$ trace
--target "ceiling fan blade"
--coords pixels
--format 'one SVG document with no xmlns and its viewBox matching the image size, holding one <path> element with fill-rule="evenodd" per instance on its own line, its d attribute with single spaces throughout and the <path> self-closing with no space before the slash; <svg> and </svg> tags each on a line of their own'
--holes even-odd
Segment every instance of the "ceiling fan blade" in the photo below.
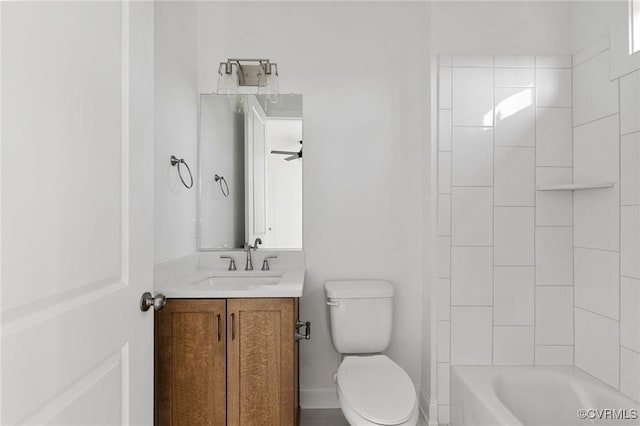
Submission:
<svg viewBox="0 0 640 426">
<path fill-rule="evenodd" d="M 286 151 L 276 150 L 272 150 L 271 153 L 274 154 L 291 155 L 295 154 L 296 155 L 299 153 L 295 151 Z"/>
</svg>

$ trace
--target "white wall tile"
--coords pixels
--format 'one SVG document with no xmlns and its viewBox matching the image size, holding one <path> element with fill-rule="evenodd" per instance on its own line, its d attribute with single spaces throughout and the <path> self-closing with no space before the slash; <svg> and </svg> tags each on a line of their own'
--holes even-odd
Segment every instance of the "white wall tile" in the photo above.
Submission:
<svg viewBox="0 0 640 426">
<path fill-rule="evenodd" d="M 438 409 L 437 407 L 438 413 L 437 412 L 438 419 L 437 417 L 438 424 L 445 425 L 449 424 L 451 420 L 450 411 L 450 406 L 448 405 L 438 405 Z"/>
<path fill-rule="evenodd" d="M 480 188 L 458 187 L 452 189 L 452 245 L 457 246 L 487 246 L 493 244 L 493 188 Z"/>
<path fill-rule="evenodd" d="M 451 365 L 491 365 L 492 361 L 492 307 L 452 307 L 451 334 Z"/>
<path fill-rule="evenodd" d="M 528 88 L 495 88 L 495 140 L 496 146 L 535 146 L 535 118 L 534 89 Z"/>
<path fill-rule="evenodd" d="M 451 152 L 440 152 L 438 155 L 438 193 L 451 194 Z"/>
<path fill-rule="evenodd" d="M 572 153 L 573 147 L 572 109 L 568 108 L 537 108 L 536 125 L 536 164 L 539 166 L 556 166 L 571 167 L 573 164 L 573 155 Z"/>
<path fill-rule="evenodd" d="M 615 115 L 574 128 L 574 182 L 579 183 L 608 182 L 618 182 L 619 176 L 619 118 Z"/>
<path fill-rule="evenodd" d="M 535 87 L 535 70 L 531 68 L 495 68 L 495 87 Z"/>
<path fill-rule="evenodd" d="M 493 249 L 490 247 L 452 247 L 451 293 L 451 301 L 452 305 L 483 306 L 491 305 L 493 300 L 492 290 L 493 278 Z"/>
<path fill-rule="evenodd" d="M 621 288 L 620 327 L 620 344 L 637 352 L 640 352 L 640 280 L 625 277 L 621 277 Z"/>
<path fill-rule="evenodd" d="M 438 341 L 437 346 L 437 362 L 442 363 L 448 363 L 450 360 L 450 321 L 437 321 L 437 337 Z"/>
<path fill-rule="evenodd" d="M 510 327 L 494 327 L 494 350 L 493 361 L 494 365 L 532 365 L 534 361 L 534 327 Z"/>
<path fill-rule="evenodd" d="M 493 126 L 493 68 L 453 68 L 453 95 L 452 99 L 453 111 L 452 122 L 453 126 Z"/>
<path fill-rule="evenodd" d="M 620 379 L 621 377 L 620 388 L 621 392 L 639 402 L 640 402 L 640 354 L 636 352 L 633 352 L 623 347 L 621 348 L 620 359 L 621 364 Z"/>
<path fill-rule="evenodd" d="M 569 191 L 538 191 L 536 195 L 536 225 L 541 226 L 572 226 L 573 222 L 573 194 Z M 538 167 L 536 170 L 536 186 L 567 184 L 572 183 L 572 168 Z"/>
<path fill-rule="evenodd" d="M 438 402 L 442 404 L 450 404 L 450 364 L 439 363 L 437 367 L 437 382 Z"/>
<path fill-rule="evenodd" d="M 536 285 L 571 285 L 573 282 L 573 233 L 571 228 L 557 227 L 536 227 Z"/>
<path fill-rule="evenodd" d="M 572 60 L 571 56 L 564 55 L 562 56 L 536 56 L 536 68 L 572 68 Z"/>
<path fill-rule="evenodd" d="M 451 151 L 451 110 L 441 109 L 438 117 L 439 121 L 438 128 L 438 146 L 440 151 Z"/>
<path fill-rule="evenodd" d="M 452 186 L 493 186 L 493 128 L 471 127 L 455 127 L 452 131 Z"/>
<path fill-rule="evenodd" d="M 504 67 L 507 68 L 535 68 L 535 56 L 494 56 L 494 64 L 496 68 Z"/>
<path fill-rule="evenodd" d="M 620 126 L 621 134 L 625 134 L 636 131 L 640 131 L 640 70 L 636 71 L 623 77 L 620 80 Z"/>
<path fill-rule="evenodd" d="M 618 112 L 618 80 L 610 81 L 609 74 L 610 63 L 609 60 L 609 49 L 591 59 L 582 63 L 574 68 L 573 73 L 573 107 L 574 126 L 580 125 L 587 122 L 613 114 Z"/>
<path fill-rule="evenodd" d="M 619 383 L 619 326 L 617 322 L 589 312 L 576 307 L 575 312 L 575 365 L 590 374 L 612 386 L 618 389 Z"/>
<path fill-rule="evenodd" d="M 452 68 L 448 67 L 441 67 L 439 70 L 438 95 L 439 99 L 438 105 L 440 109 L 451 109 L 452 101 Z"/>
<path fill-rule="evenodd" d="M 621 205 L 640 205 L 640 133 L 633 133 L 633 134 L 622 136 L 621 141 L 621 196 Z"/>
<path fill-rule="evenodd" d="M 573 365 L 574 345 L 568 346 L 542 346 L 538 345 L 535 349 L 535 365 Z"/>
<path fill-rule="evenodd" d="M 494 212 L 494 251 L 495 255 L 494 264 L 499 266 L 512 265 L 517 266 L 530 265 L 534 265 L 534 238 L 535 221 L 534 217 L 535 211 L 535 207 L 495 207 Z"/>
<path fill-rule="evenodd" d="M 564 287 L 540 286 L 536 286 L 536 313 L 535 334 L 536 344 L 545 345 L 569 345 L 573 344 L 573 288 L 568 286 Z"/>
<path fill-rule="evenodd" d="M 620 285 L 619 268 L 619 253 L 609 251 L 575 248 L 574 253 L 575 289 L 574 293 L 575 305 L 585 309 L 616 320 L 619 318 L 619 289 Z"/>
<path fill-rule="evenodd" d="M 535 148 L 515 148 L 495 147 L 495 180 L 494 184 L 495 188 L 495 197 L 494 204 L 498 206 L 534 206 L 535 192 Z"/>
<path fill-rule="evenodd" d="M 571 107 L 572 103 L 571 94 L 571 69 L 536 69 L 536 105 L 539 107 Z"/>
<path fill-rule="evenodd" d="M 451 240 L 450 237 L 437 237 L 437 266 L 438 264 L 437 276 L 440 278 L 450 278 L 450 272 L 451 262 L 450 258 L 451 248 L 450 244 Z"/>
<path fill-rule="evenodd" d="M 534 325 L 534 306 L 535 294 L 534 271 L 534 267 L 494 267 L 494 325 Z"/>
<path fill-rule="evenodd" d="M 439 320 L 450 320 L 450 279 L 446 279 L 440 278 L 438 281 L 438 295 L 437 318 Z"/>
<path fill-rule="evenodd" d="M 619 229 L 620 221 L 619 185 L 612 188 L 578 191 L 574 191 L 574 241 L 576 246 L 583 247 L 619 251 L 620 237 Z"/>
<path fill-rule="evenodd" d="M 621 213 L 621 242 L 620 246 L 621 266 L 621 275 L 636 278 L 640 278 L 640 206 L 623 206 Z"/>
<path fill-rule="evenodd" d="M 437 218 L 438 236 L 449 236 L 451 232 L 451 194 L 439 194 L 438 197 L 438 211 Z"/>
<path fill-rule="evenodd" d="M 494 67 L 494 61 L 493 56 L 471 55 L 453 55 L 452 62 L 454 67 Z"/>
</svg>

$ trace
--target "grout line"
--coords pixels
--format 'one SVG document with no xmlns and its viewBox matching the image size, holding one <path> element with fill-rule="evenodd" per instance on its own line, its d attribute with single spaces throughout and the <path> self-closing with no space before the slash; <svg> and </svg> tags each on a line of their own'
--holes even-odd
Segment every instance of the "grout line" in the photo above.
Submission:
<svg viewBox="0 0 640 426">
<path fill-rule="evenodd" d="M 614 253 L 620 253 L 620 251 L 618 250 L 605 249 L 588 247 L 579 246 L 573 245 L 574 249 L 590 250 L 603 252 Z"/>
<path fill-rule="evenodd" d="M 535 90 L 534 97 L 535 102 L 534 117 L 534 141 L 535 149 L 534 154 L 535 158 L 534 177 L 534 189 L 537 188 L 537 175 L 538 153 L 537 151 L 538 139 L 537 129 L 538 125 L 538 97 L 537 99 L 539 85 L 538 82 L 538 72 L 536 67 L 534 73 Z M 533 311 L 534 333 L 534 344 L 533 365 L 537 364 L 535 347 L 537 346 L 536 330 L 539 326 L 537 319 L 537 308 L 536 304 L 537 294 L 537 278 L 536 267 L 534 266 L 533 271 L 533 281 L 534 285 L 533 300 Z M 537 215 L 534 209 L 534 265 L 537 264 L 536 252 L 537 250 Z M 534 202 L 536 205 L 535 209 L 539 209 L 538 200 L 538 191 L 534 191 Z M 537 56 L 535 60 L 537 66 Z"/>
<path fill-rule="evenodd" d="M 453 360 L 452 343 L 452 330 L 453 320 L 452 298 L 453 278 L 452 280 L 453 270 L 452 266 L 453 264 L 453 208 L 453 129 L 454 116 L 453 103 L 453 89 L 454 85 L 453 72 L 453 68 L 450 68 L 450 102 L 449 102 L 451 109 L 450 130 L 451 138 L 451 163 L 450 170 L 451 194 L 449 203 L 450 205 L 449 211 L 450 217 L 451 234 L 449 248 L 449 318 L 450 322 L 449 333 L 449 377 L 447 378 L 449 387 L 449 392 L 448 399 L 451 403 L 451 361 Z M 453 54 L 450 61 L 453 66 Z M 438 418 L 437 408 L 436 411 L 436 422 Z"/>
<path fill-rule="evenodd" d="M 572 109 L 572 107 L 571 106 L 563 105 L 558 106 L 548 105 L 541 105 L 536 108 L 543 109 Z"/>
<path fill-rule="evenodd" d="M 621 344 L 620 343 L 620 347 L 635 353 L 639 355 L 640 355 L 640 351 L 637 350 L 629 347 L 625 345 Z"/>
<path fill-rule="evenodd" d="M 494 62 L 494 66 L 492 76 L 493 79 L 492 84 L 493 88 L 492 93 L 492 107 L 491 111 L 494 130 L 492 134 L 492 183 L 493 189 L 491 194 L 492 196 L 492 219 L 491 223 L 492 231 L 492 264 L 495 263 L 496 252 L 495 247 L 496 240 L 495 235 L 496 230 L 495 219 L 495 191 L 496 181 L 495 177 L 496 163 L 496 133 L 495 129 L 497 128 L 496 113 L 496 104 L 495 69 L 495 58 L 492 58 Z M 491 271 L 492 275 L 491 280 L 491 343 L 491 364 L 494 365 L 495 359 L 495 290 L 495 269 L 492 265 Z"/>
<path fill-rule="evenodd" d="M 452 243 L 451 247 L 471 248 L 486 248 L 493 247 L 493 245 L 453 245 Z"/>
<path fill-rule="evenodd" d="M 556 346 L 565 347 L 572 347 L 575 345 L 569 344 L 538 344 L 535 346 L 542 347 L 558 347 Z"/>
<path fill-rule="evenodd" d="M 535 268 L 535 263 L 533 264 L 527 264 L 529 265 L 521 264 L 494 264 L 493 267 L 496 268 L 518 267 L 521 268 Z M 535 274 L 534 276 L 534 281 L 535 279 Z"/>
<path fill-rule="evenodd" d="M 619 115 L 619 111 L 615 113 L 604 116 L 576 125 L 573 126 L 574 129 L 581 127 L 598 122 L 599 121 L 614 117 L 614 116 Z"/>
<path fill-rule="evenodd" d="M 633 280 L 640 281 L 640 278 L 638 277 L 633 277 L 621 274 L 620 277 Z"/>
<path fill-rule="evenodd" d="M 621 299 L 622 301 L 621 274 L 622 274 L 621 263 L 622 221 L 622 153 L 622 129 L 621 125 L 622 121 L 619 117 L 618 122 L 618 130 L 619 134 L 618 141 L 618 149 L 619 153 L 618 162 L 619 177 L 618 194 L 618 199 L 619 203 L 618 210 L 619 219 L 618 226 L 618 247 L 620 256 L 618 258 L 618 314 L 619 318 L 618 325 L 618 389 L 620 389 L 622 381 L 622 349 L 621 338 L 622 330 L 621 326 L 622 318 Z M 618 113 L 620 118 L 622 113 L 621 102 L 620 78 L 615 81 L 617 82 L 618 96 Z"/>
<path fill-rule="evenodd" d="M 454 188 L 493 188 L 493 186 L 485 185 L 470 186 L 468 185 L 453 185 L 452 183 L 451 187 Z M 452 162 L 452 171 L 453 169 L 453 161 Z M 451 159 L 453 160 L 453 158 Z"/>
<path fill-rule="evenodd" d="M 619 322 L 621 321 L 619 319 L 615 319 L 607 316 L 590 310 L 580 306 L 574 304 L 574 308 L 576 309 L 579 309 L 585 312 L 590 313 L 599 317 L 612 321 L 620 323 Z"/>
<path fill-rule="evenodd" d="M 631 131 L 626 133 L 620 133 L 621 138 L 622 137 L 631 135 L 635 134 L 640 133 L 640 130 L 633 130 L 635 131 Z"/>
<path fill-rule="evenodd" d="M 576 274 L 575 267 L 576 267 L 575 260 L 575 191 L 572 191 L 571 196 L 572 223 L 571 228 L 572 250 L 571 248 L 572 275 L 571 279 L 572 283 L 572 305 L 574 305 L 572 312 L 572 341 L 573 345 L 572 356 L 572 363 L 575 367 L 576 353 L 576 337 L 575 332 L 576 328 L 575 313 L 575 278 Z M 574 95 L 575 91 L 574 84 L 574 67 L 571 68 L 571 101 L 572 105 L 571 118 L 571 163 L 572 167 L 571 176 L 571 182 L 574 183 L 575 163 L 575 133 L 574 118 L 575 114 Z M 573 64 L 573 56 L 572 58 L 572 66 Z"/>
</svg>

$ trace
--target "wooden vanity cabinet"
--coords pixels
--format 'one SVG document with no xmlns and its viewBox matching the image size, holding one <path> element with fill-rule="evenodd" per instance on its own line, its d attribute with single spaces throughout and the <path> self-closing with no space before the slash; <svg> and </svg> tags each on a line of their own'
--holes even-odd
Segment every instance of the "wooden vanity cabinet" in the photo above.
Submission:
<svg viewBox="0 0 640 426">
<path fill-rule="evenodd" d="M 298 313 L 298 299 L 256 299 L 169 299 L 163 309 L 156 312 L 155 322 L 155 426 L 179 425 L 216 426 L 296 426 L 298 422 L 298 347 L 295 336 Z"/>
<path fill-rule="evenodd" d="M 189 300 L 177 299 L 169 299 L 163 309 L 155 312 L 155 418 L 154 422 L 156 426 L 183 425 L 226 426 L 226 388 L 227 384 L 226 363 L 226 300 L 198 299 Z"/>
</svg>

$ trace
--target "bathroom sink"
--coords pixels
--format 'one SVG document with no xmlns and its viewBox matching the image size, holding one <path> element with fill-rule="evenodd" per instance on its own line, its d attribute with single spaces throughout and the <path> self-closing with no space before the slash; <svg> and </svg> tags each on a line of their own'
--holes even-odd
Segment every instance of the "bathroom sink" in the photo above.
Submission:
<svg viewBox="0 0 640 426">
<path fill-rule="evenodd" d="M 191 283 L 190 286 L 194 286 L 201 289 L 216 290 L 229 290 L 238 291 L 247 290 L 245 291 L 254 290 L 266 286 L 274 286 L 279 284 L 282 276 L 273 274 L 269 275 L 244 274 L 240 273 L 239 274 L 219 275 L 210 276 L 204 279 Z"/>
</svg>

